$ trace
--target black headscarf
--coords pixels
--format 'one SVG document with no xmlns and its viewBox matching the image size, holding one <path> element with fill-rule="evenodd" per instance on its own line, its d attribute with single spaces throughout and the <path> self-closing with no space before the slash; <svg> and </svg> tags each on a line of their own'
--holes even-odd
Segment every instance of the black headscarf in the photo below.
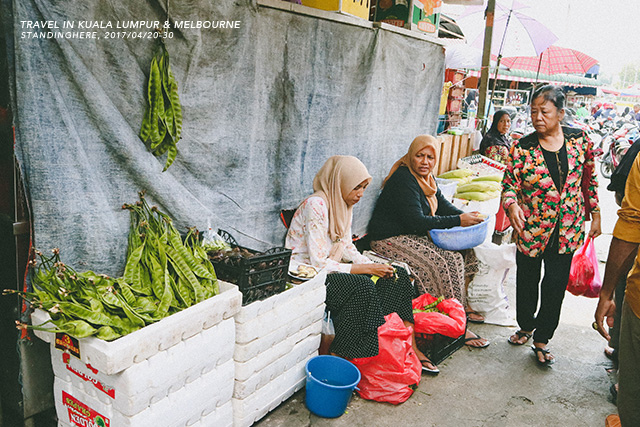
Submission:
<svg viewBox="0 0 640 427">
<path fill-rule="evenodd" d="M 479 148 L 480 154 L 484 154 L 487 149 L 492 146 L 496 145 L 500 145 L 509 148 L 511 147 L 511 141 L 508 135 L 502 134 L 498 131 L 498 124 L 501 119 L 505 114 L 510 114 L 505 110 L 499 110 L 494 113 L 493 120 L 491 127 L 482 140 Z"/>
</svg>

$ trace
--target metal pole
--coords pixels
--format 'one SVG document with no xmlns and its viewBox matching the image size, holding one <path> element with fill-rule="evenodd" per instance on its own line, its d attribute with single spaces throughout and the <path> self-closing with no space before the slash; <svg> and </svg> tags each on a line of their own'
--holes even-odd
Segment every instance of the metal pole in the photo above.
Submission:
<svg viewBox="0 0 640 427">
<path fill-rule="evenodd" d="M 541 66 L 542 56 L 544 52 L 544 51 L 540 53 L 540 57 L 537 71 L 536 75 L 536 79 L 534 83 L 531 88 L 530 94 L 530 98 L 528 99 L 532 99 L 533 94 L 535 91 L 538 85 L 538 80 Z"/>
<path fill-rule="evenodd" d="M 489 102 L 492 102 L 494 95 L 498 78 L 498 73 L 501 60 L 502 56 L 502 51 L 511 16 L 512 12 L 512 9 L 510 9 L 506 22 L 505 27 L 502 38 L 500 47 L 498 53 L 494 78 L 494 82 L 493 82 L 491 94 L 489 98 Z M 486 130 L 487 121 L 484 121 L 483 132 Z"/>
<path fill-rule="evenodd" d="M 498 78 L 498 72 L 502 56 L 500 53 L 497 59 L 495 72 L 493 85 L 492 86 L 491 94 L 489 98 L 490 102 L 492 102 L 494 95 Z"/>
<path fill-rule="evenodd" d="M 542 58 L 544 51 L 540 53 L 540 57 L 538 66 L 537 70 L 536 77 L 535 85 L 537 85 L 538 80 L 540 71 Z"/>
<path fill-rule="evenodd" d="M 491 48 L 495 10 L 495 0 L 489 0 L 485 14 L 486 18 L 486 22 L 484 40 L 484 45 L 482 61 L 481 76 L 479 91 L 478 116 L 477 129 L 484 129 L 486 125 L 486 106 L 490 69 Z"/>
</svg>

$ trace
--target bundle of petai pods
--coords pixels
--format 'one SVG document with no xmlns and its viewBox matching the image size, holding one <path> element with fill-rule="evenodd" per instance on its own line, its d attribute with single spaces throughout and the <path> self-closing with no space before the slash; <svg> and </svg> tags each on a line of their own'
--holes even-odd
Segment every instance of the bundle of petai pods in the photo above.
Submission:
<svg viewBox="0 0 640 427">
<path fill-rule="evenodd" d="M 219 293 L 218 283 L 214 269 L 199 239 L 197 230 L 191 228 L 184 241 L 173 225 L 171 218 L 154 207 L 149 206 L 142 192 L 139 201 L 134 204 L 125 204 L 122 208 L 130 211 L 131 225 L 129 234 L 126 267 L 122 277 L 114 278 L 88 271 L 80 273 L 60 261 L 60 250 L 54 249 L 51 258 L 36 250 L 39 261 L 34 257 L 30 262 L 30 270 L 33 292 L 18 292 L 34 306 L 47 311 L 55 328 L 43 325 L 27 326 L 36 329 L 66 333 L 77 338 L 92 336 L 109 341 L 118 338 L 209 298 Z M 28 327 L 18 322 L 18 328 Z M 9 290 L 4 293 L 17 293 Z"/>
<path fill-rule="evenodd" d="M 169 54 L 162 39 L 158 49 L 154 55 L 151 62 L 147 91 L 148 105 L 141 125 L 140 136 L 145 143 L 149 143 L 150 148 L 155 156 L 160 156 L 167 152 L 167 157 L 163 172 L 167 170 L 176 158 L 177 152 L 177 143 L 181 137 L 182 127 L 182 110 L 178 94 L 178 87 L 170 66 Z"/>
</svg>

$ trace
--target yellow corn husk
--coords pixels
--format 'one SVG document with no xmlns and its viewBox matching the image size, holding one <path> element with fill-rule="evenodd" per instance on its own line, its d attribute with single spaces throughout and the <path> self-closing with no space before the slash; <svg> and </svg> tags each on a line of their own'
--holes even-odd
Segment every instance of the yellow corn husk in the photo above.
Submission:
<svg viewBox="0 0 640 427">
<path fill-rule="evenodd" d="M 459 185 L 457 186 L 469 183 L 471 181 L 471 177 L 467 177 L 465 178 L 449 178 L 446 180 L 458 182 L 456 183 Z"/>
<path fill-rule="evenodd" d="M 471 180 L 473 181 L 484 182 L 484 181 L 501 182 L 504 176 L 500 175 L 487 175 L 485 176 L 481 176 L 475 177 Z"/>
<path fill-rule="evenodd" d="M 484 192 L 474 191 L 465 192 L 461 193 L 456 192 L 454 196 L 456 198 L 474 201 L 484 201 L 499 197 L 500 195 L 499 191 Z"/>
<path fill-rule="evenodd" d="M 472 181 L 472 182 L 464 184 L 458 186 L 456 191 L 460 193 L 469 192 L 486 192 L 501 191 L 501 184 L 497 182 L 493 181 L 484 181 L 476 182 Z"/>
<path fill-rule="evenodd" d="M 456 179 L 465 178 L 471 176 L 473 173 L 473 171 L 468 169 L 458 169 L 450 171 L 449 171 L 442 174 L 438 176 L 438 178 L 447 179 Z"/>
</svg>

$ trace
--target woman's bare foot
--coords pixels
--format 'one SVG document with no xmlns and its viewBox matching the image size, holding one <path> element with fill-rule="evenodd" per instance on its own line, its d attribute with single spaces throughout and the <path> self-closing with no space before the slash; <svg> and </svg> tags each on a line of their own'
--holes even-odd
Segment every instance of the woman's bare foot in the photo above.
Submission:
<svg viewBox="0 0 640 427">
<path fill-rule="evenodd" d="M 465 310 L 468 321 L 472 323 L 476 323 L 481 324 L 479 323 L 484 323 L 485 319 L 486 318 L 479 313 L 473 310 L 469 307 L 466 307 Z"/>
<path fill-rule="evenodd" d="M 465 345 L 472 347 L 479 348 L 484 348 L 489 345 L 489 341 L 479 336 L 473 332 L 467 329 L 465 336 Z"/>
<path fill-rule="evenodd" d="M 436 365 L 432 363 L 428 357 L 422 352 L 418 348 L 416 343 L 415 334 L 415 329 L 414 324 L 408 321 L 403 321 L 406 327 L 412 327 L 412 348 L 419 360 L 422 365 L 424 371 L 429 372 L 427 373 L 436 374 L 440 372 Z"/>
<path fill-rule="evenodd" d="M 509 337 L 508 342 L 515 345 L 523 345 L 528 342 L 528 341 L 531 337 L 533 331 L 526 331 L 520 330 L 515 333 Z"/>
<path fill-rule="evenodd" d="M 555 358 L 546 347 L 545 343 L 534 342 L 532 348 L 537 358 L 538 363 L 542 365 L 549 365 L 555 362 Z"/>
</svg>

